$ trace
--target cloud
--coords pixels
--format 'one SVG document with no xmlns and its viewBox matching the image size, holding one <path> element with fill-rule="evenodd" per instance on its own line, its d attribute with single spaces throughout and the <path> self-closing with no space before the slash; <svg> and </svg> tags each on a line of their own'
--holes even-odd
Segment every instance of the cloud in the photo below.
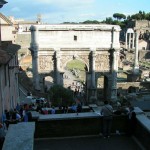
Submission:
<svg viewBox="0 0 150 150">
<path fill-rule="evenodd" d="M 47 5 L 60 8 L 63 9 L 67 9 L 65 10 L 69 9 L 74 8 L 79 8 L 83 7 L 90 6 L 93 4 L 94 4 L 95 0 L 33 0 L 37 2 L 36 3 L 38 6 L 39 4 L 42 5 Z"/>
<path fill-rule="evenodd" d="M 19 12 L 20 10 L 20 8 L 18 7 L 14 7 L 10 10 L 13 12 Z"/>
</svg>

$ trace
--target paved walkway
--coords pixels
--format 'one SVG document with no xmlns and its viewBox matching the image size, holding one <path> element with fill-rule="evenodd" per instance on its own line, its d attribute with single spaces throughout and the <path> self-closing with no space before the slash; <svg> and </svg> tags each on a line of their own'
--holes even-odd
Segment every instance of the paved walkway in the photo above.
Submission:
<svg viewBox="0 0 150 150">
<path fill-rule="evenodd" d="M 34 145 L 34 150 L 142 150 L 134 140 L 130 137 L 119 135 L 114 135 L 108 139 L 104 139 L 103 137 L 99 136 L 84 137 L 68 138 L 46 139 L 36 139 Z"/>
</svg>

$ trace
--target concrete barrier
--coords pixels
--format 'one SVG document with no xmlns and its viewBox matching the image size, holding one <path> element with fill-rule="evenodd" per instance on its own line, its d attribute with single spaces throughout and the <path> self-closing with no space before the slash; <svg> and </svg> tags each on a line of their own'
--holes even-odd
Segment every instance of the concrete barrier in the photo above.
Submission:
<svg viewBox="0 0 150 150">
<path fill-rule="evenodd" d="M 35 123 L 33 122 L 20 122 L 22 123 L 14 124 L 10 124 L 9 128 L 6 135 L 2 150 L 33 150 L 34 144 L 34 139 Z"/>
</svg>

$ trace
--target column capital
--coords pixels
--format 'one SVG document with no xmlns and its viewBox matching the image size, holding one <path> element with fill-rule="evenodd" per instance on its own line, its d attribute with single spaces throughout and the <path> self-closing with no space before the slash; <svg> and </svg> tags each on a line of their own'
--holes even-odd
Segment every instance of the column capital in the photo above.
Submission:
<svg viewBox="0 0 150 150">
<path fill-rule="evenodd" d="M 30 31 L 38 31 L 38 26 L 33 25 L 30 27 Z"/>
</svg>

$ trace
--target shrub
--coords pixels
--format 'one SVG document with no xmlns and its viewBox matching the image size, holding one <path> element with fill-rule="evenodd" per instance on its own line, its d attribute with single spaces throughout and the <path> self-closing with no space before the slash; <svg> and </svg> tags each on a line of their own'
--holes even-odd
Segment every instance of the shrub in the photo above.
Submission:
<svg viewBox="0 0 150 150">
<path fill-rule="evenodd" d="M 54 107 L 58 106 L 63 105 L 67 106 L 72 105 L 73 101 L 73 91 L 69 89 L 67 89 L 60 85 L 54 85 L 53 88 L 52 86 L 48 92 L 50 99 L 52 103 L 52 105 L 56 106 Z"/>
</svg>

